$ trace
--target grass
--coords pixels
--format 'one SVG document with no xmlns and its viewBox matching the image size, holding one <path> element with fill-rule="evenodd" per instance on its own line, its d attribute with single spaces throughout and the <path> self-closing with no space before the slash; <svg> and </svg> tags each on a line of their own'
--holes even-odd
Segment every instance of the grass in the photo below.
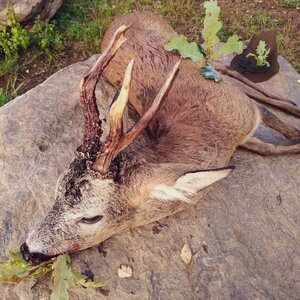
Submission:
<svg viewBox="0 0 300 300">
<path fill-rule="evenodd" d="M 283 20 L 280 18 L 271 18 L 270 16 L 260 13 L 256 13 L 252 14 L 250 13 L 237 17 L 236 17 L 230 12 L 223 12 L 222 17 L 225 22 L 227 28 L 232 32 L 239 34 L 242 38 L 247 40 L 253 35 L 264 30 L 278 30 L 283 23 Z"/>
<path fill-rule="evenodd" d="M 110 1 L 110 6 L 107 0 L 93 0 L 89 1 L 77 0 L 68 0 L 64 2 L 63 6 L 56 17 L 58 24 L 59 30 L 64 33 L 64 38 L 71 44 L 80 43 L 80 50 L 90 55 L 99 52 L 99 45 L 103 37 L 105 32 L 116 15 L 132 12 L 132 8 L 129 1 Z"/>
<path fill-rule="evenodd" d="M 15 76 L 9 80 L 4 88 L 0 88 L 0 107 L 4 105 L 17 96 L 20 89 L 21 89 L 22 85 L 22 83 L 18 85 L 17 84 L 17 77 Z"/>
<path fill-rule="evenodd" d="M 46 27 L 42 24 L 38 23 L 36 36 L 40 36 L 38 40 L 30 45 L 26 50 L 19 51 L 19 57 L 13 57 L 6 60 L 0 59 L 0 106 L 17 95 L 26 91 L 44 80 L 53 73 L 61 68 L 77 61 L 85 59 L 94 54 L 99 52 L 99 45 L 107 29 L 116 16 L 135 11 L 142 11 L 146 10 L 155 12 L 167 19 L 178 33 L 182 33 L 192 40 L 201 42 L 200 37 L 204 15 L 203 0 L 89 0 L 65 0 L 61 8 L 56 15 L 54 22 Z M 233 3 L 228 0 L 218 0 L 222 10 L 222 20 L 225 28 L 219 34 L 220 40 L 225 40 L 233 33 L 240 35 L 244 40 L 248 40 L 253 34 L 268 29 L 274 29 L 278 31 L 278 45 L 280 53 L 300 72 L 300 39 L 299 35 L 300 25 L 296 14 L 298 14 L 297 6 L 300 0 L 285 0 L 253 1 L 246 4 L 241 0 L 237 0 Z"/>
<path fill-rule="evenodd" d="M 15 56 L 14 58 L 10 58 L 2 59 L 0 61 L 0 76 L 4 76 L 4 75 L 13 73 L 17 70 L 18 64 L 18 60 Z"/>
<path fill-rule="evenodd" d="M 300 0 L 282 0 L 282 7 L 287 8 L 296 8 L 300 6 Z"/>
<path fill-rule="evenodd" d="M 0 106 L 2 106 L 9 102 L 10 98 L 6 91 L 2 88 L 0 88 Z"/>
</svg>

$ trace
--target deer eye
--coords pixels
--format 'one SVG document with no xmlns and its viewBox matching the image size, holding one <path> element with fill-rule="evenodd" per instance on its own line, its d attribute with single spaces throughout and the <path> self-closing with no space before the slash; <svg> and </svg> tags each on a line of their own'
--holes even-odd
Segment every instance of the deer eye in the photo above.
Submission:
<svg viewBox="0 0 300 300">
<path fill-rule="evenodd" d="M 90 218 L 83 218 L 79 221 L 85 224 L 93 224 L 99 222 L 103 217 L 102 215 L 98 215 Z"/>
</svg>

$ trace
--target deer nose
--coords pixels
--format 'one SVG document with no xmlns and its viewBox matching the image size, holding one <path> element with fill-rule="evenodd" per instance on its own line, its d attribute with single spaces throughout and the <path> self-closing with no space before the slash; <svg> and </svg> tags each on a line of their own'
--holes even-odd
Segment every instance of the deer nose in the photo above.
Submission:
<svg viewBox="0 0 300 300">
<path fill-rule="evenodd" d="M 28 245 L 25 243 L 24 242 L 20 248 L 20 251 L 25 261 L 31 264 L 36 265 L 49 260 L 54 256 L 50 256 L 40 253 L 34 252 L 30 252 L 29 249 Z"/>
</svg>

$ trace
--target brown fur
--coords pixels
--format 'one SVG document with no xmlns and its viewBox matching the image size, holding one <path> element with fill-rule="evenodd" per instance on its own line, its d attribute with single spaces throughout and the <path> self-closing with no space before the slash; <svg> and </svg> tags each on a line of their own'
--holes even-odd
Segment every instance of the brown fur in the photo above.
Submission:
<svg viewBox="0 0 300 300">
<path fill-rule="evenodd" d="M 148 161 L 159 162 L 186 162 L 197 163 L 204 167 L 220 167 L 227 164 L 237 146 L 243 144 L 258 123 L 259 113 L 255 103 L 249 101 L 247 97 L 236 88 L 228 84 L 223 83 L 219 84 L 206 80 L 199 75 L 199 66 L 188 60 L 184 60 L 181 65 L 180 70 L 172 86 L 162 107 L 156 117 L 151 123 L 150 128 L 155 138 L 153 144 L 142 150 Z M 132 80 L 130 98 L 141 103 L 144 109 L 147 109 L 162 85 L 168 73 L 178 59 L 178 55 L 165 51 L 163 45 L 175 32 L 166 22 L 159 17 L 151 13 L 137 13 L 132 15 L 121 17 L 115 20 L 105 36 L 100 50 L 105 49 L 112 35 L 118 27 L 124 24 L 131 26 L 125 35 L 127 40 L 105 70 L 105 76 L 115 87 L 120 87 L 126 67 L 130 59 L 135 58 L 135 63 Z"/>
<path fill-rule="evenodd" d="M 188 162 L 197 163 L 204 167 L 213 166 L 223 166 L 227 164 L 237 147 L 244 144 L 245 148 L 258 152 L 256 145 L 252 150 L 247 141 L 260 122 L 280 132 L 288 138 L 296 139 L 300 137 L 299 130 L 289 127 L 274 116 L 266 118 L 266 109 L 262 110 L 255 102 L 251 100 L 238 88 L 226 83 L 217 83 L 205 79 L 199 75 L 200 65 L 188 60 L 183 60 L 179 73 L 160 111 L 150 125 L 151 131 L 156 139 L 151 146 L 142 150 L 147 160 L 158 162 L 182 162 L 182 158 Z M 135 63 L 130 96 L 133 106 L 137 101 L 143 107 L 144 111 L 148 108 L 172 67 L 179 58 L 177 54 L 167 52 L 163 46 L 175 33 L 169 24 L 160 17 L 152 13 L 145 12 L 141 13 L 135 13 L 117 18 L 106 33 L 101 46 L 101 52 L 105 49 L 112 35 L 118 27 L 124 24 L 131 26 L 125 35 L 127 40 L 118 52 L 105 71 L 106 78 L 116 87 L 120 87 L 124 74 L 125 69 L 130 59 L 135 58 Z M 292 150 L 279 146 L 280 150 L 264 152 L 260 154 L 300 153 L 300 147 L 298 143 Z M 270 148 L 268 144 L 260 142 L 260 144 Z"/>
</svg>

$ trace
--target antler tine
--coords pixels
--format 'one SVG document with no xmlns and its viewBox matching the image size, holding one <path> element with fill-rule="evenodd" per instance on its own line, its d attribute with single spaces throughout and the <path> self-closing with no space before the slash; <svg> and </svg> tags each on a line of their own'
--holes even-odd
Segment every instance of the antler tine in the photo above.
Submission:
<svg viewBox="0 0 300 300">
<path fill-rule="evenodd" d="M 164 97 L 166 94 L 179 68 L 181 61 L 180 59 L 174 66 L 171 71 L 168 75 L 164 84 L 155 98 L 151 106 L 143 116 L 138 122 L 123 138 L 121 143 L 121 147 L 119 151 L 119 152 L 125 149 L 126 148 L 139 136 L 152 120 L 157 112 L 158 112 L 160 108 L 163 103 Z"/>
<path fill-rule="evenodd" d="M 123 114 L 128 100 L 129 86 L 127 76 L 131 76 L 131 72 L 133 61 L 130 62 L 127 68 L 122 88 L 124 88 L 124 95 L 126 95 L 126 100 L 122 98 L 117 100 L 112 107 L 110 113 L 110 121 L 113 121 L 114 125 L 111 125 L 110 133 L 97 158 L 92 167 L 94 170 L 99 172 L 104 175 L 109 171 L 110 164 L 117 155 L 131 144 L 143 131 L 146 128 L 160 108 L 167 92 L 178 70 L 181 60 L 176 63 L 171 71 L 168 75 L 164 84 L 154 100 L 151 106 L 147 111 L 128 133 L 123 134 L 122 121 L 122 116 L 120 119 L 120 114 Z M 119 96 L 121 96 L 122 90 Z"/>
<path fill-rule="evenodd" d="M 85 151 L 91 149 L 96 142 L 100 147 L 100 138 L 102 133 L 101 126 L 101 122 L 99 118 L 99 112 L 97 106 L 95 93 L 95 89 L 99 79 L 103 71 L 108 64 L 111 59 L 113 58 L 117 51 L 126 40 L 124 36 L 125 31 L 130 27 L 123 25 L 117 29 L 112 38 L 106 50 L 104 51 L 88 74 L 83 79 L 81 83 L 80 92 L 80 101 L 82 108 L 83 106 L 85 121 L 85 125 L 84 142 L 82 146 L 84 152 Z"/>
<path fill-rule="evenodd" d="M 108 170 L 111 161 L 113 160 L 116 149 L 118 149 L 118 145 L 120 138 L 123 134 L 123 114 L 125 110 L 126 106 L 128 102 L 130 85 L 134 60 L 132 59 L 128 65 L 125 73 L 121 90 L 119 95 L 117 99 L 111 107 L 109 114 L 109 119 L 110 129 L 109 134 L 105 142 L 101 151 L 100 157 L 101 157 L 103 161 L 101 164 L 105 165 Z M 96 161 L 94 165 L 93 164 L 93 169 L 104 173 L 105 171 L 101 169 L 98 169 L 98 163 L 99 155 Z"/>
<path fill-rule="evenodd" d="M 110 129 L 109 134 L 101 150 L 100 154 L 92 167 L 93 169 L 98 171 L 104 173 L 98 166 L 98 161 L 101 156 L 103 162 L 100 163 L 109 167 L 110 163 L 113 159 L 114 154 L 116 147 L 117 149 L 120 138 L 123 134 L 123 115 L 126 108 L 128 102 L 130 85 L 134 60 L 133 58 L 129 63 L 125 72 L 125 73 L 122 85 L 121 90 L 117 99 L 112 105 L 110 109 L 109 116 L 109 121 Z"/>
<path fill-rule="evenodd" d="M 110 109 L 109 115 L 110 133 L 109 135 L 111 138 L 116 135 L 120 135 L 123 134 L 123 114 L 127 105 L 129 96 L 130 83 L 131 81 L 132 71 L 134 63 L 134 59 L 132 59 L 129 63 L 125 72 L 125 73 L 121 90 L 119 95 L 117 99 L 112 105 Z"/>
</svg>

